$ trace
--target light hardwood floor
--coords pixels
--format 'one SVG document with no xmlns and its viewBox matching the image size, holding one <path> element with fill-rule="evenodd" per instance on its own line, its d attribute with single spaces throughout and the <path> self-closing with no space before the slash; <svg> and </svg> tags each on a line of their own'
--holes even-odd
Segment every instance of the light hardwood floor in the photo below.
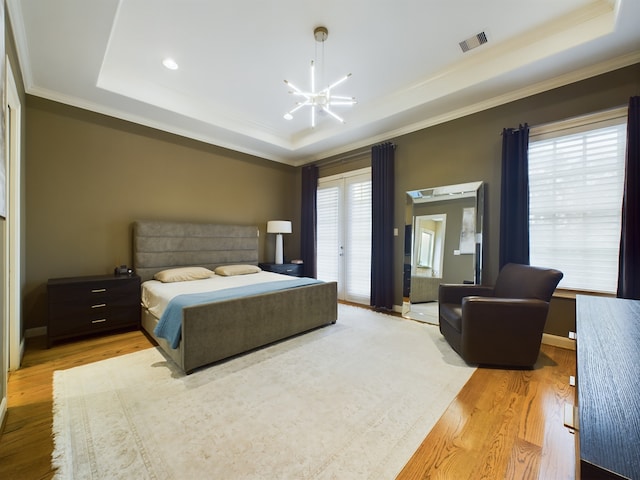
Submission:
<svg viewBox="0 0 640 480">
<path fill-rule="evenodd" d="M 557 480 L 575 478 L 575 435 L 564 426 L 564 403 L 574 404 L 575 388 L 569 386 L 569 375 L 575 375 L 575 351 L 543 345 L 537 364 L 530 370 L 509 370 L 486 368 L 478 368 L 448 408 L 397 478 L 401 480 L 416 479 L 507 479 L 522 480 L 526 479 Z"/>
<path fill-rule="evenodd" d="M 478 369 L 452 403 L 399 475 L 397 479 L 443 479 L 452 480 L 475 479 L 573 479 L 575 464 L 574 436 L 563 425 L 563 406 L 565 402 L 573 403 L 574 391 L 568 384 L 568 377 L 575 374 L 575 352 L 543 345 L 538 363 L 533 370 Z M 53 445 L 51 434 L 52 414 L 52 375 L 55 370 L 65 369 L 147 348 L 152 344 L 142 332 L 134 331 L 70 342 L 46 349 L 44 338 L 29 339 L 21 369 L 9 374 L 8 413 L 0 443 L 0 479 L 50 479 L 53 475 L 50 462 Z"/>
</svg>

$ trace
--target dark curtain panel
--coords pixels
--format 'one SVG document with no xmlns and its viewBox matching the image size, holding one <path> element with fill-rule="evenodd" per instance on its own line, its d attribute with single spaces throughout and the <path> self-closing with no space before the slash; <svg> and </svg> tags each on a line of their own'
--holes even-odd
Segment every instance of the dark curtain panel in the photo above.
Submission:
<svg viewBox="0 0 640 480">
<path fill-rule="evenodd" d="M 313 165 L 302 167 L 302 174 L 301 203 L 301 255 L 303 262 L 303 275 L 312 278 L 317 278 L 316 242 L 317 240 L 316 232 L 317 224 L 317 196 L 318 168 Z"/>
<path fill-rule="evenodd" d="M 528 160 L 529 126 L 525 124 L 517 129 L 507 128 L 503 130 L 502 157 L 501 198 L 500 223 L 500 246 L 499 265 L 500 269 L 507 263 L 529 264 L 529 201 Z"/>
<path fill-rule="evenodd" d="M 371 290 L 370 305 L 377 309 L 391 310 L 393 306 L 393 222 L 394 200 L 394 155 L 395 145 L 391 143 L 386 143 L 372 147 L 372 240 L 371 263 Z"/>
<path fill-rule="evenodd" d="M 631 97 L 629 104 L 627 130 L 627 141 L 625 171 L 625 180 L 622 210 L 622 225 L 619 258 L 619 272 L 617 296 L 621 298 L 640 299 L 640 97 Z"/>
</svg>

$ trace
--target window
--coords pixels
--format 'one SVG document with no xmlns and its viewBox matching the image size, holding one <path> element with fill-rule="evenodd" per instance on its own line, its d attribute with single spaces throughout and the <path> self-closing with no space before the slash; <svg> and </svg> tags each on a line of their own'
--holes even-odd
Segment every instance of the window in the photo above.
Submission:
<svg viewBox="0 0 640 480">
<path fill-rule="evenodd" d="M 421 239 L 419 247 L 418 266 L 422 267 L 431 268 L 433 267 L 433 244 L 434 232 L 430 230 L 421 230 Z"/>
<path fill-rule="evenodd" d="M 624 176 L 624 160 L 626 144 L 626 108 L 531 130 L 529 148 L 530 264 L 557 268 L 565 274 L 559 286 L 563 288 L 588 291 L 615 292 L 617 287 L 618 261 Z"/>
</svg>

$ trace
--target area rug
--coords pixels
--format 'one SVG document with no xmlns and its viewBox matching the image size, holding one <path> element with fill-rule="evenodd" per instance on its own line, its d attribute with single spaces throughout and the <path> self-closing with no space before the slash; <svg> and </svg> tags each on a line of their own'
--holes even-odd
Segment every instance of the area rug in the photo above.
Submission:
<svg viewBox="0 0 640 480">
<path fill-rule="evenodd" d="M 52 462 L 58 479 L 394 479 L 473 372 L 451 349 L 434 326 L 341 304 L 337 323 L 245 355 L 184 375 L 158 350 L 154 348 L 54 373 L 54 450 Z"/>
</svg>

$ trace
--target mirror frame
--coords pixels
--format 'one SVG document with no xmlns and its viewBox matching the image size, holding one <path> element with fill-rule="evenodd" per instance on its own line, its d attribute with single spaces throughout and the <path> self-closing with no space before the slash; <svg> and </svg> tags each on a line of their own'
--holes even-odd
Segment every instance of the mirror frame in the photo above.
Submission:
<svg viewBox="0 0 640 480">
<path fill-rule="evenodd" d="M 414 205 L 432 202 L 440 202 L 464 198 L 475 197 L 475 250 L 473 254 L 474 274 L 473 280 L 475 284 L 482 284 L 483 250 L 484 210 L 484 190 L 485 184 L 481 181 L 472 182 L 406 191 L 407 198 L 405 218 L 405 228 L 403 274 L 403 299 L 402 316 L 428 323 L 433 323 L 419 315 L 412 315 L 410 298 L 411 284 L 411 273 L 413 269 L 414 255 L 413 235 L 415 222 Z"/>
</svg>

